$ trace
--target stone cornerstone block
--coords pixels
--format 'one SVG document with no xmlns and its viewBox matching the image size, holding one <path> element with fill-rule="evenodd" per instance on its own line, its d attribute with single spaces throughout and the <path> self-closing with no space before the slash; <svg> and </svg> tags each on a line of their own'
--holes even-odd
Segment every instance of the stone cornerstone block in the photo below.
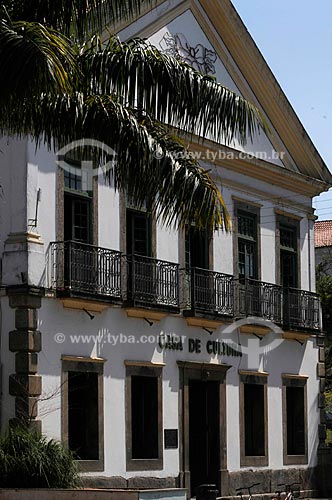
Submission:
<svg viewBox="0 0 332 500">
<path fill-rule="evenodd" d="M 319 350 L 319 362 L 321 362 L 325 363 L 325 349 L 322 347 L 320 347 Z"/>
<path fill-rule="evenodd" d="M 15 356 L 15 365 L 16 373 L 21 374 L 33 374 L 37 373 L 38 369 L 38 353 L 22 352 L 17 352 Z"/>
<path fill-rule="evenodd" d="M 41 297 L 37 295 L 23 294 L 25 293 L 15 294 L 11 294 L 9 291 L 9 301 L 10 307 L 15 308 L 28 308 L 37 309 L 41 307 Z"/>
<path fill-rule="evenodd" d="M 42 432 L 42 422 L 43 421 L 35 419 L 37 420 L 31 420 L 31 422 L 29 422 L 29 429 L 33 432 L 37 432 L 35 433 L 41 434 Z"/>
<path fill-rule="evenodd" d="M 42 391 L 42 377 L 39 375 L 22 375 L 14 374 L 9 376 L 9 393 L 14 396 L 20 397 L 35 396 L 39 396 Z"/>
<path fill-rule="evenodd" d="M 42 347 L 41 344 L 41 332 L 37 331 L 25 330 L 14 330 L 9 332 L 9 350 L 12 352 L 22 351 L 36 352 L 40 352 Z"/>
<path fill-rule="evenodd" d="M 37 310 L 35 309 L 28 308 L 25 308 L 21 309 L 17 309 L 15 312 L 15 328 L 17 329 L 36 330 L 37 328 Z"/>
<path fill-rule="evenodd" d="M 19 419 L 22 415 L 22 418 L 26 417 L 31 418 L 36 418 L 38 413 L 38 398 L 36 397 L 32 397 L 26 396 L 28 397 L 16 397 L 15 400 L 15 414 Z"/>
<path fill-rule="evenodd" d="M 326 338 L 322 335 L 318 335 L 316 338 L 316 345 L 319 347 L 324 347 L 325 339 Z"/>
<path fill-rule="evenodd" d="M 320 377 L 325 377 L 325 364 L 321 362 L 320 362 L 318 363 L 317 364 L 317 376 Z"/>
</svg>

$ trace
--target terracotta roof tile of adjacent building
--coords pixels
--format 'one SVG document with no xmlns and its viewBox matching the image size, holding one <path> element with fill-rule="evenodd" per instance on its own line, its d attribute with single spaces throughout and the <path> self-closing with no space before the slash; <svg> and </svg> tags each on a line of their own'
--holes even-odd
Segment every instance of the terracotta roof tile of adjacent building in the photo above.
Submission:
<svg viewBox="0 0 332 500">
<path fill-rule="evenodd" d="M 317 247 L 332 246 L 332 220 L 328 220 L 326 221 L 321 221 L 315 222 L 314 226 L 315 240 L 315 247 Z"/>
</svg>

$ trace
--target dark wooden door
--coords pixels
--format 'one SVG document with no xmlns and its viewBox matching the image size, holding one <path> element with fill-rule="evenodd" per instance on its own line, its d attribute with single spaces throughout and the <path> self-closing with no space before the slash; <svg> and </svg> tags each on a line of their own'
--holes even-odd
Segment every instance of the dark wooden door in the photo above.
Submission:
<svg viewBox="0 0 332 500">
<path fill-rule="evenodd" d="M 218 487 L 218 482 L 220 458 L 219 454 L 220 446 L 220 433 L 219 424 L 220 420 L 219 411 L 219 382 L 215 381 L 211 381 L 189 380 L 189 455 L 191 486 L 191 496 L 195 496 L 197 487 L 202 484 L 214 484 Z"/>
</svg>

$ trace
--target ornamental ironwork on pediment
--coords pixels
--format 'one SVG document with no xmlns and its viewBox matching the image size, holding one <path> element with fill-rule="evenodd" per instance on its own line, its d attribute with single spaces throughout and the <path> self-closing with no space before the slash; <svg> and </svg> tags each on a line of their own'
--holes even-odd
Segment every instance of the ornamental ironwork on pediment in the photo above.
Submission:
<svg viewBox="0 0 332 500">
<path fill-rule="evenodd" d="M 216 72 L 215 63 L 217 59 L 217 55 L 215 51 L 207 48 L 200 43 L 194 46 L 191 46 L 184 35 L 180 33 L 173 34 L 167 31 L 159 43 L 160 47 L 163 52 L 187 63 L 203 74 L 215 74 Z"/>
</svg>

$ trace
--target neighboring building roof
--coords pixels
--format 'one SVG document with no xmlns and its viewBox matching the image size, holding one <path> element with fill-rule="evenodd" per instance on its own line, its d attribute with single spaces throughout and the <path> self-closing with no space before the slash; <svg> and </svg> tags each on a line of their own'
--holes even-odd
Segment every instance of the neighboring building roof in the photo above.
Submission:
<svg viewBox="0 0 332 500">
<path fill-rule="evenodd" d="M 332 246 L 332 220 L 328 220 L 326 221 L 319 221 L 315 222 L 314 226 L 315 240 L 315 248 L 319 247 Z"/>
</svg>

